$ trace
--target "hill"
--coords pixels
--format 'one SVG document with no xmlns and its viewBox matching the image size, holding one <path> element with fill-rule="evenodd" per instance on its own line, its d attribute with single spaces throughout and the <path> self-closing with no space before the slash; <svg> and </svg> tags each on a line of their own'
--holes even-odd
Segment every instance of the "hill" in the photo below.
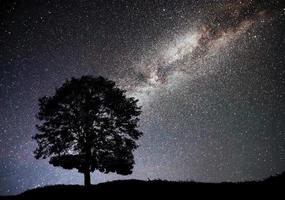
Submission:
<svg viewBox="0 0 285 200">
<path fill-rule="evenodd" d="M 159 180 L 148 181 L 138 180 L 122 180 L 103 183 L 93 185 L 88 188 L 78 185 L 61 185 L 47 186 L 30 190 L 15 196 L 9 196 L 19 199 L 24 198 L 31 199 L 35 198 L 38 199 L 43 198 L 45 199 L 60 198 L 64 197 L 64 199 L 72 198 L 97 199 L 103 199 L 112 197 L 116 199 L 119 198 L 128 199 L 147 198 L 172 196 L 179 197 L 190 197 L 198 195 L 201 197 L 205 196 L 220 197 L 226 197 L 229 195 L 228 197 L 245 197 L 269 196 L 271 197 L 282 193 L 282 189 L 284 189 L 285 183 L 285 173 L 278 176 L 271 177 L 263 181 L 257 182 L 226 183 L 208 183 L 186 182 L 178 182 Z"/>
</svg>

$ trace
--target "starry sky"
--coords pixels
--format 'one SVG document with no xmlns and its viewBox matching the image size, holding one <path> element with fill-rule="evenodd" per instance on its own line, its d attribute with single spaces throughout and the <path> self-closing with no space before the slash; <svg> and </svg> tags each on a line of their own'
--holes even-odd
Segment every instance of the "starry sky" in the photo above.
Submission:
<svg viewBox="0 0 285 200">
<path fill-rule="evenodd" d="M 120 87 L 127 90 L 129 95 L 139 99 L 139 104 L 143 106 L 140 124 L 140 129 L 145 133 L 139 142 L 140 146 L 135 153 L 136 164 L 132 175 L 127 176 L 93 173 L 91 182 L 96 183 L 117 179 L 151 179 L 190 180 L 210 182 L 257 180 L 285 171 L 285 9 L 284 2 L 276 0 L 136 0 L 61 0 L 57 1 L 41 0 L 0 0 L 0 195 L 15 194 L 30 188 L 52 184 L 83 184 L 83 176 L 75 170 L 71 171 L 53 167 L 45 160 L 37 160 L 32 157 L 36 144 L 30 137 L 35 134 L 36 115 L 38 110 L 38 97 L 54 94 L 55 88 L 61 86 L 66 79 L 85 75 L 104 76 L 117 82 Z"/>
</svg>

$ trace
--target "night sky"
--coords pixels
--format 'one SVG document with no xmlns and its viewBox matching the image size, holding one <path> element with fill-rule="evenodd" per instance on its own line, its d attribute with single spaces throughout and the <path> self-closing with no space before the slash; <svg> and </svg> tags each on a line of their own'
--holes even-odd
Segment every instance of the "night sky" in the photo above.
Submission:
<svg viewBox="0 0 285 200">
<path fill-rule="evenodd" d="M 210 182 L 257 180 L 285 171 L 285 8 L 283 0 L 187 0 L 148 0 L 100 0 L 66 0 L 58 1 L 0 0 L 0 195 L 18 193 L 30 188 L 51 184 L 83 184 L 83 176 L 75 170 L 71 171 L 53 167 L 47 160 L 37 160 L 32 156 L 37 144 L 30 137 L 37 133 L 35 128 L 39 97 L 54 94 L 55 88 L 61 86 L 66 79 L 86 75 L 103 76 L 113 80 L 122 88 L 128 90 L 128 95 L 139 99 L 139 104 L 143 106 L 140 127 L 144 134 L 139 142 L 140 146 L 135 153 L 136 164 L 132 175 L 127 176 L 93 173 L 91 182 L 95 183 L 117 179 L 151 179 L 190 180 Z"/>
</svg>

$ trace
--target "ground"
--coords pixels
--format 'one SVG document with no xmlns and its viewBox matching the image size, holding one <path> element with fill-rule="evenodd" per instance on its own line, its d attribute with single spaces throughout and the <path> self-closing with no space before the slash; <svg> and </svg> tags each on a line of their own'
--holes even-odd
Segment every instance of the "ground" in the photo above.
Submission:
<svg viewBox="0 0 285 200">
<path fill-rule="evenodd" d="M 204 197 L 217 197 L 221 198 L 244 197 L 264 197 L 266 196 L 271 198 L 281 194 L 285 184 L 285 174 L 278 175 L 280 176 L 271 177 L 263 181 L 257 182 L 229 183 L 208 183 L 186 182 L 178 182 L 159 180 L 148 181 L 136 180 L 122 180 L 109 182 L 93 185 L 88 188 L 78 185 L 60 185 L 48 186 L 29 190 L 21 194 L 14 196 L 9 196 L 13 198 L 20 199 L 25 198 L 30 199 L 34 198 L 38 199 L 43 198 L 66 198 L 77 199 L 81 198 L 88 199 L 104 199 L 108 198 L 117 199 L 128 199 L 153 198 L 157 197 L 161 198 L 172 197 L 176 197 L 176 199 L 197 197 L 195 196 Z"/>
</svg>

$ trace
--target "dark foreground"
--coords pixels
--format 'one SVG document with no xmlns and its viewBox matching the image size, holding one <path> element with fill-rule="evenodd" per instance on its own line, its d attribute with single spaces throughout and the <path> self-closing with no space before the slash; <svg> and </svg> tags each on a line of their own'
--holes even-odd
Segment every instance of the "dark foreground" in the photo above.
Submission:
<svg viewBox="0 0 285 200">
<path fill-rule="evenodd" d="M 186 199 L 200 197 L 208 197 L 212 198 L 216 197 L 228 199 L 239 197 L 241 198 L 246 197 L 264 197 L 273 198 L 282 195 L 283 191 L 285 191 L 285 174 L 270 178 L 260 182 L 227 183 L 207 183 L 185 182 L 175 182 L 158 180 L 152 181 L 130 180 L 115 181 L 93 185 L 88 188 L 78 185 L 59 185 L 42 187 L 30 190 L 18 195 L 7 197 L 10 198 L 14 198 L 19 199 L 23 198 L 32 199 L 50 199 L 54 198 L 71 199 L 104 199 L 112 197 L 112 199 L 139 199 L 144 198 L 149 199 L 170 197 L 170 199 Z"/>
</svg>

